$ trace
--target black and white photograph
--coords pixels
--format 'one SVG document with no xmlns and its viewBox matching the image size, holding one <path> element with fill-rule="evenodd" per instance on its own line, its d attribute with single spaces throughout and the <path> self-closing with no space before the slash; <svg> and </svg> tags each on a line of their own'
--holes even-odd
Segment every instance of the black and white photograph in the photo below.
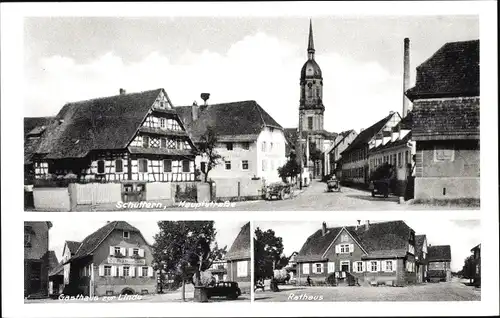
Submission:
<svg viewBox="0 0 500 318">
<path fill-rule="evenodd" d="M 24 181 L 25 209 L 29 211 L 99 211 L 196 209 L 221 210 L 360 210 L 480 209 L 480 146 L 479 19 L 477 15 L 402 16 L 247 17 L 133 17 L 29 17 L 24 20 L 25 90 L 30 92 L 24 98 Z"/>
<path fill-rule="evenodd" d="M 62 221 L 25 221 L 24 226 L 24 303 L 100 303 L 147 302 L 199 302 L 250 301 L 251 262 L 250 243 L 250 222 L 226 221 L 141 221 L 137 222 L 109 221 L 66 222 Z"/>
<path fill-rule="evenodd" d="M 309 302 L 405 301 L 479 301 L 481 297 L 481 236 L 479 220 L 422 221 L 412 220 L 379 221 L 358 220 L 354 221 L 316 222 L 309 221 L 255 222 L 254 245 L 254 298 L 256 302 Z"/>
</svg>

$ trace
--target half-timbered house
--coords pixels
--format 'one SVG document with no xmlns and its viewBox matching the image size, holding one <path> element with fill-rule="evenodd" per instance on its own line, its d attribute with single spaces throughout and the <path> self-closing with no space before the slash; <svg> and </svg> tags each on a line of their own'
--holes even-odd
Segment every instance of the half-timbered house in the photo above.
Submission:
<svg viewBox="0 0 500 318">
<path fill-rule="evenodd" d="M 354 278 L 360 285 L 367 284 L 376 285 L 380 284 L 402 286 L 416 282 L 415 263 L 415 231 L 402 221 L 396 221 L 373 223 L 367 222 L 356 226 L 349 226 L 329 228 L 323 223 L 322 228 L 314 233 L 306 240 L 296 258 L 297 262 L 297 280 L 298 284 L 305 284 L 308 276 L 313 283 L 324 283 L 330 275 L 334 275 L 337 284 L 343 284 L 349 282 L 349 277 Z"/>
<path fill-rule="evenodd" d="M 76 102 L 67 103 L 49 124 L 44 123 L 43 129 L 44 133 L 37 139 L 36 149 L 30 151 L 28 159 L 33 160 L 35 179 L 75 179 L 79 182 L 102 182 L 143 181 L 148 182 L 195 181 L 194 147 L 165 90 L 161 88 L 137 93 L 127 93 L 121 89 L 119 95 Z"/>
<path fill-rule="evenodd" d="M 247 222 L 241 229 L 230 248 L 225 257 L 227 264 L 227 279 L 230 281 L 234 281 L 238 282 L 242 291 L 246 292 L 250 292 L 251 274 L 251 263 L 250 240 L 251 240 L 250 233 L 250 222 Z"/>
<path fill-rule="evenodd" d="M 451 249 L 450 245 L 446 245 L 434 246 L 428 245 L 428 280 L 435 282 L 443 281 L 447 282 L 451 281 Z"/>
<path fill-rule="evenodd" d="M 426 235 L 416 235 L 416 252 L 415 257 L 416 261 L 417 283 L 427 282 L 427 256 L 428 252 L 427 245 L 427 239 Z"/>
</svg>

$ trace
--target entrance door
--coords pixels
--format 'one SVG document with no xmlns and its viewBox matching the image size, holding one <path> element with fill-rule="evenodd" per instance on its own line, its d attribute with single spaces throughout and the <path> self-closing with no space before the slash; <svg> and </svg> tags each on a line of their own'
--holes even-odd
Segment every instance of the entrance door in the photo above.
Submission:
<svg viewBox="0 0 500 318">
<path fill-rule="evenodd" d="M 29 268 L 29 285 L 28 294 L 33 294 L 37 293 L 41 291 L 41 279 L 42 263 L 40 262 L 31 262 Z"/>
<path fill-rule="evenodd" d="M 341 264 L 341 271 L 345 272 L 349 272 L 350 270 L 349 266 L 349 262 L 348 261 L 346 262 L 342 261 Z"/>
</svg>

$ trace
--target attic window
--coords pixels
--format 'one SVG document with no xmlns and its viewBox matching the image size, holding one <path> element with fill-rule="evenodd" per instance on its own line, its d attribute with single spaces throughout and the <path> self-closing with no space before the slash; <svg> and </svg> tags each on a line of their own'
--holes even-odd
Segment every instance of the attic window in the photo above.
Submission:
<svg viewBox="0 0 500 318">
<path fill-rule="evenodd" d="M 128 239 L 130 238 L 130 233 L 127 231 L 123 231 L 123 238 Z"/>
</svg>

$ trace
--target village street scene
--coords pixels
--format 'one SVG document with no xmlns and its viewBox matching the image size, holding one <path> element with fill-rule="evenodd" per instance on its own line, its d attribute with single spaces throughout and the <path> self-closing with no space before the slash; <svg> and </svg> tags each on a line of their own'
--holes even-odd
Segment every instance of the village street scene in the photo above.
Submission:
<svg viewBox="0 0 500 318">
<path fill-rule="evenodd" d="M 98 18 L 29 18 L 25 19 L 26 90 L 31 92 L 25 100 L 24 137 L 24 201 L 26 211 L 94 211 L 198 209 L 271 210 L 363 210 L 480 209 L 479 71 L 479 25 L 477 16 L 405 17 L 368 17 L 357 19 L 337 17 L 298 18 L 175 18 L 104 19 Z M 87 43 L 84 47 L 76 43 L 76 38 Z"/>
<path fill-rule="evenodd" d="M 250 301 L 251 281 L 250 223 L 234 221 L 141 221 L 137 222 L 115 221 L 86 221 L 75 222 L 33 222 L 24 222 L 24 303 L 95 303 L 128 302 L 235 302 Z"/>
<path fill-rule="evenodd" d="M 267 222 L 254 222 L 254 300 L 275 302 L 314 301 L 475 301 L 481 300 L 480 220 L 436 221 L 434 225 L 426 221 L 415 220 L 379 221 L 362 220 L 339 222 L 313 222 L 309 221 Z"/>
</svg>

